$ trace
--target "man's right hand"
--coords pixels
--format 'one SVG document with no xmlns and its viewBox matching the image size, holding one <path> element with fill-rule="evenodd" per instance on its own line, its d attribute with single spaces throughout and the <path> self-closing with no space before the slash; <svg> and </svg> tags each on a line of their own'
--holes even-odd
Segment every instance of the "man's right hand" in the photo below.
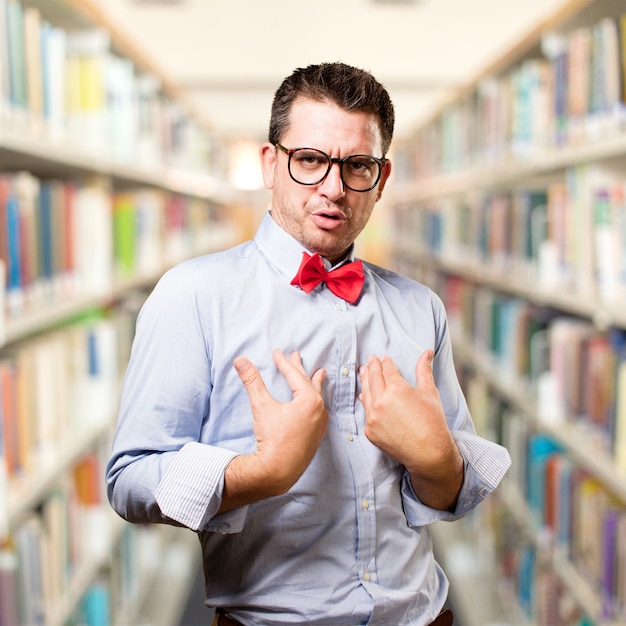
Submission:
<svg viewBox="0 0 626 626">
<path fill-rule="evenodd" d="M 290 402 L 279 402 L 271 396 L 256 366 L 244 357 L 237 357 L 233 364 L 247 390 L 252 411 L 254 432 L 258 447 L 254 453 L 235 457 L 226 468 L 223 498 L 220 513 L 259 500 L 287 492 L 300 477 L 314 456 L 327 430 L 328 414 L 322 398 L 322 385 L 327 373 L 323 368 L 318 370 L 309 378 L 303 367 L 300 354 L 294 351 L 288 359 L 279 349 L 273 352 L 274 363 L 286 380 L 294 394 Z"/>
</svg>

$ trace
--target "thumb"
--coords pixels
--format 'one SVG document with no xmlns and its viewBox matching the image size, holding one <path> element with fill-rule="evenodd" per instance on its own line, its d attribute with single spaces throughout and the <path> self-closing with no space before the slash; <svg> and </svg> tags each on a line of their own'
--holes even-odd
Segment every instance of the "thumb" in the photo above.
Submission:
<svg viewBox="0 0 626 626">
<path fill-rule="evenodd" d="M 432 363 L 434 356 L 434 352 L 431 350 L 425 350 L 420 356 L 417 362 L 415 371 L 417 388 L 425 384 L 434 384 L 434 380 L 432 372 Z"/>
<path fill-rule="evenodd" d="M 257 394 L 265 390 L 266 391 L 265 385 L 258 369 L 251 361 L 244 357 L 236 357 L 233 362 L 234 367 L 247 390 L 249 395 Z"/>
</svg>

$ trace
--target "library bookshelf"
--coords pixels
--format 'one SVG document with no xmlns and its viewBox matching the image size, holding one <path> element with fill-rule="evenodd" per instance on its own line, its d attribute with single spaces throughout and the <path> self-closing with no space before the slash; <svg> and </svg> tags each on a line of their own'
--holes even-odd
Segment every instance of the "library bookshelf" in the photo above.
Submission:
<svg viewBox="0 0 626 626">
<path fill-rule="evenodd" d="M 121 40 L 88 0 L 0 0 L 0 623 L 16 625 L 127 624 L 174 624 L 200 563 L 196 535 L 181 528 L 132 526 L 113 515 L 105 495 L 104 469 L 115 425 L 119 390 L 131 346 L 136 316 L 151 287 L 170 266 L 187 258 L 231 245 L 240 240 L 239 226 L 227 211 L 230 190 L 220 185 L 220 152 L 190 106 L 178 99 L 175 87 Z M 167 604 L 153 595 L 166 587 Z"/>
<path fill-rule="evenodd" d="M 451 594 L 460 604 L 463 624 L 480 625 L 502 623 L 530 626 L 616 626 L 626 621 L 626 266 L 626 2 L 601 0 L 571 2 L 496 63 L 398 147 L 394 205 L 397 245 L 395 259 L 398 269 L 431 286 L 445 301 L 459 376 L 478 429 L 511 450 L 513 467 L 489 502 L 460 522 L 434 526 L 436 548 L 451 580 Z M 474 593 L 465 593 L 468 580 Z"/>
</svg>

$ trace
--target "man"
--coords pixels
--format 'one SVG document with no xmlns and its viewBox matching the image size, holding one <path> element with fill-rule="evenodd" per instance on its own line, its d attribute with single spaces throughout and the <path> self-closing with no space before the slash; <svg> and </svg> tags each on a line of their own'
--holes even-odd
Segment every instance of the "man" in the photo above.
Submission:
<svg viewBox="0 0 626 626">
<path fill-rule="evenodd" d="M 433 556 L 428 523 L 461 517 L 496 488 L 511 460 L 502 447 L 477 437 L 456 377 L 443 304 L 428 288 L 394 273 L 353 259 L 353 242 L 366 224 L 388 180 L 392 164 L 385 158 L 393 134 L 394 110 L 386 90 L 368 73 L 338 62 L 298 69 L 279 87 L 273 103 L 268 142 L 260 150 L 265 185 L 272 190 L 271 211 L 264 217 L 254 240 L 233 249 L 188 261 L 167 272 L 142 309 L 122 397 L 119 425 L 108 470 L 109 499 L 117 512 L 129 521 L 181 524 L 198 532 L 203 552 L 208 607 L 219 607 L 215 624 L 398 625 L 424 626 L 435 622 L 447 598 L 448 582 Z"/>
</svg>

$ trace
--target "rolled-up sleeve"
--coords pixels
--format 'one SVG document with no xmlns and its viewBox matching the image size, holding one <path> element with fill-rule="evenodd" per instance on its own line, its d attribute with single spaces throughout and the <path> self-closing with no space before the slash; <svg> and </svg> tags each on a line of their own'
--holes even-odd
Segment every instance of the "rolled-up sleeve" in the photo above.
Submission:
<svg viewBox="0 0 626 626">
<path fill-rule="evenodd" d="M 155 495 L 156 501 L 164 515 L 173 520 L 196 531 L 207 528 L 223 533 L 240 532 L 245 524 L 247 507 L 242 507 L 225 515 L 218 515 L 222 500 L 224 482 L 223 478 L 227 465 L 238 454 L 225 449 L 198 443 L 189 443 L 184 446 L 170 465 L 159 485 Z"/>
<path fill-rule="evenodd" d="M 212 493 L 222 485 L 224 468 L 235 453 L 199 443 L 202 425 L 207 413 L 211 387 L 210 366 L 205 337 L 205 325 L 196 305 L 196 290 L 192 272 L 174 268 L 164 276 L 145 303 L 139 315 L 133 348 L 121 396 L 119 420 L 107 469 L 108 495 L 113 508 L 128 521 L 141 523 L 154 522 L 194 525 L 206 517 L 206 510 L 217 511 L 222 493 Z M 178 505 L 174 507 L 173 490 L 186 482 L 187 487 L 177 490 Z M 201 492 L 205 497 L 203 504 L 198 500 Z M 161 501 L 168 504 L 167 511 L 161 507 Z M 155 500 L 157 490 L 161 493 L 160 501 Z"/>
<path fill-rule="evenodd" d="M 401 488 L 407 522 L 412 526 L 422 526 L 442 520 L 452 521 L 465 515 L 494 491 L 501 481 L 511 464 L 511 458 L 506 448 L 472 433 L 464 431 L 452 431 L 452 435 L 464 460 L 464 481 L 457 501 L 457 505 L 454 511 L 442 511 L 431 508 L 423 504 L 414 492 L 408 472 L 404 475 Z"/>
</svg>

